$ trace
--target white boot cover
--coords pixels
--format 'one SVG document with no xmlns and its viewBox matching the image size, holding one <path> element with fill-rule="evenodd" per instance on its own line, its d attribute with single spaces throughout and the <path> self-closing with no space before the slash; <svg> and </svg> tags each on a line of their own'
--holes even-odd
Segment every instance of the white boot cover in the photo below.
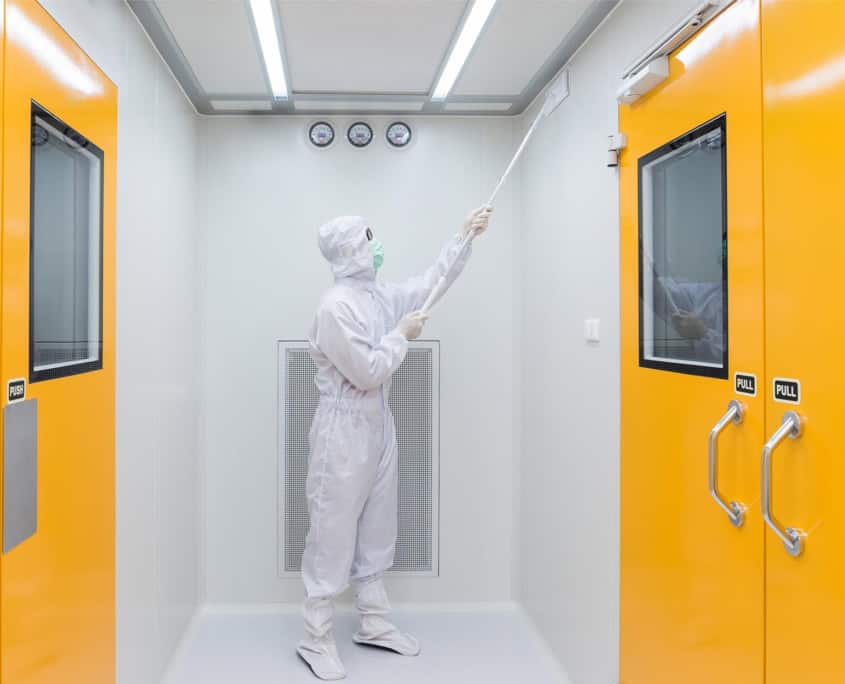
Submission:
<svg viewBox="0 0 845 684">
<path fill-rule="evenodd" d="M 297 653 L 309 666 L 316 677 L 321 680 L 330 681 L 343 679 L 347 676 L 345 669 L 340 659 L 332 631 L 333 608 L 331 599 L 326 598 L 312 599 L 308 598 L 305 602 L 303 608 L 303 615 L 305 619 L 305 635 L 297 647 Z"/>
<path fill-rule="evenodd" d="M 415 638 L 402 632 L 384 617 L 391 611 L 385 588 L 381 578 L 360 583 L 356 588 L 356 605 L 361 618 L 359 630 L 353 635 L 353 639 L 356 643 L 384 648 L 406 656 L 417 656 L 420 652 L 420 645 Z"/>
</svg>

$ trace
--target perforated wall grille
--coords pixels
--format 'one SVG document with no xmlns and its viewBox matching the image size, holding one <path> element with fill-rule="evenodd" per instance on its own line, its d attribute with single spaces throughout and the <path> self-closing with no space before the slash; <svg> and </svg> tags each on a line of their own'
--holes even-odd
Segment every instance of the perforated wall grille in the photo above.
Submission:
<svg viewBox="0 0 845 684">
<path fill-rule="evenodd" d="M 309 525 L 305 492 L 305 482 L 307 473 L 309 452 L 308 434 L 318 402 L 318 394 L 314 381 L 316 367 L 306 348 L 286 350 L 285 360 L 287 381 L 284 387 L 284 479 L 284 567 L 287 572 L 300 569 L 305 540 Z"/>
<path fill-rule="evenodd" d="M 391 571 L 419 574 L 437 574 L 437 531 L 438 363 L 436 342 L 418 342 L 410 346 L 406 359 L 394 375 L 389 402 L 394 415 L 399 449 L 398 535 L 395 560 Z M 308 435 L 318 399 L 314 381 L 316 369 L 304 342 L 280 343 L 280 433 L 282 490 L 280 540 L 280 565 L 283 573 L 299 572 L 308 528 L 308 519 L 305 490 L 309 450 Z"/>
<path fill-rule="evenodd" d="M 395 560 L 392 571 L 430 571 L 432 567 L 432 437 L 432 349 L 410 348 L 402 364 L 394 375 L 389 401 L 394 416 L 399 450 L 399 521 Z"/>
</svg>

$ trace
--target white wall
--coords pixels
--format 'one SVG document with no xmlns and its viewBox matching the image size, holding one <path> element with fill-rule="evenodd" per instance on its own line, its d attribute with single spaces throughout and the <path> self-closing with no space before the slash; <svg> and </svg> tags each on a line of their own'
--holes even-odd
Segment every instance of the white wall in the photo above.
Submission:
<svg viewBox="0 0 845 684">
<path fill-rule="evenodd" d="M 306 142 L 307 118 L 206 118 L 202 122 L 201 194 L 203 387 L 202 447 L 206 457 L 206 564 L 208 597 L 211 602 L 298 602 L 303 594 L 300 581 L 277 577 L 277 410 L 276 339 L 305 339 L 319 297 L 332 281 L 316 245 L 316 230 L 321 223 L 338 214 L 365 214 L 386 246 L 385 279 L 400 278 L 421 271 L 434 259 L 442 243 L 459 228 L 466 213 L 486 200 L 512 149 L 512 119 L 411 119 L 416 141 L 405 151 L 390 150 L 382 139 L 385 119 L 369 116 L 378 137 L 369 148 L 357 150 L 340 138 L 332 148 L 317 151 Z M 514 184 L 503 191 L 489 235 L 479 242 L 467 271 L 435 312 L 424 336 L 441 339 L 441 577 L 392 581 L 394 601 L 498 601 L 511 599 L 514 409 L 514 277 Z M 349 120 L 334 117 L 341 137 Z"/>
<path fill-rule="evenodd" d="M 118 681 L 122 684 L 150 684 L 156 682 L 199 600 L 198 571 L 197 373 L 196 262 L 196 115 L 127 7 L 118 0 L 42 0 L 43 5 L 119 87 L 117 235 L 117 557 Z"/>
<path fill-rule="evenodd" d="M 519 596 L 567 670 L 574 684 L 614 684 L 618 682 L 619 386 L 618 174 L 605 166 L 606 136 L 617 131 L 618 115 L 614 97 L 623 69 L 691 8 L 692 0 L 625 0 L 570 63 L 571 95 L 541 127 L 529 147 L 521 171 L 521 232 L 522 364 L 520 369 L 523 395 L 519 535 Z M 589 317 L 601 318 L 601 343 L 597 346 L 585 343 L 582 322 Z M 526 126 L 531 113 L 521 123 Z"/>
</svg>

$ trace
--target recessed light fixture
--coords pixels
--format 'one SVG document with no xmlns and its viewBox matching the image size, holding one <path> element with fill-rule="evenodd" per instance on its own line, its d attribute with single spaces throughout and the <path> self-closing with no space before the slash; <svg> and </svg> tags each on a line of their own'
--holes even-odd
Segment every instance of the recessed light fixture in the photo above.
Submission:
<svg viewBox="0 0 845 684">
<path fill-rule="evenodd" d="M 277 99 L 283 99 L 288 97 L 288 89 L 282 59 L 281 47 L 271 0 L 250 0 L 250 7 L 254 23 L 258 36 L 262 55 L 273 95 Z"/>
<path fill-rule="evenodd" d="M 466 61 L 474 46 L 496 3 L 496 0 L 475 0 L 459 36 L 452 50 L 432 96 L 432 100 L 442 100 L 446 98 L 454 85 L 464 66 Z"/>
</svg>

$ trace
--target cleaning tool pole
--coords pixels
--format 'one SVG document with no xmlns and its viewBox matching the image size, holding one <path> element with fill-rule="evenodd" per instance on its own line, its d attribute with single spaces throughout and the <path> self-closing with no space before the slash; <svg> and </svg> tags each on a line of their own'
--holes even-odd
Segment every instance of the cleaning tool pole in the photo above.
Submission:
<svg viewBox="0 0 845 684">
<path fill-rule="evenodd" d="M 486 205 L 492 208 L 497 195 L 509 176 L 516 163 L 519 159 L 545 113 L 543 108 L 537 116 L 528 130 L 523 140 L 501 178 L 492 193 Z"/>
<path fill-rule="evenodd" d="M 455 262 L 460 258 L 468 245 L 475 236 L 474 231 L 469 231 L 461 243 L 455 258 L 450 264 L 447 270 L 430 293 L 423 306 L 422 311 L 428 313 L 436 301 L 441 297 L 445 290 L 447 279 Z M 535 119 L 491 195 L 486 206 L 492 208 L 497 195 L 507 179 L 538 125 L 544 113 L 544 107 Z"/>
<path fill-rule="evenodd" d="M 498 182 L 485 206 L 492 209 L 496 197 L 522 154 L 540 122 L 545 116 L 553 111 L 568 94 L 568 81 L 565 72 L 552 84 L 547 93 L 544 103 L 524 137 L 502 176 Z M 427 298 L 421 311 L 428 314 L 431 308 L 445 292 L 448 277 L 454 265 L 475 236 L 474 231 L 470 230 L 463 239 L 456 255 Z"/>
</svg>

